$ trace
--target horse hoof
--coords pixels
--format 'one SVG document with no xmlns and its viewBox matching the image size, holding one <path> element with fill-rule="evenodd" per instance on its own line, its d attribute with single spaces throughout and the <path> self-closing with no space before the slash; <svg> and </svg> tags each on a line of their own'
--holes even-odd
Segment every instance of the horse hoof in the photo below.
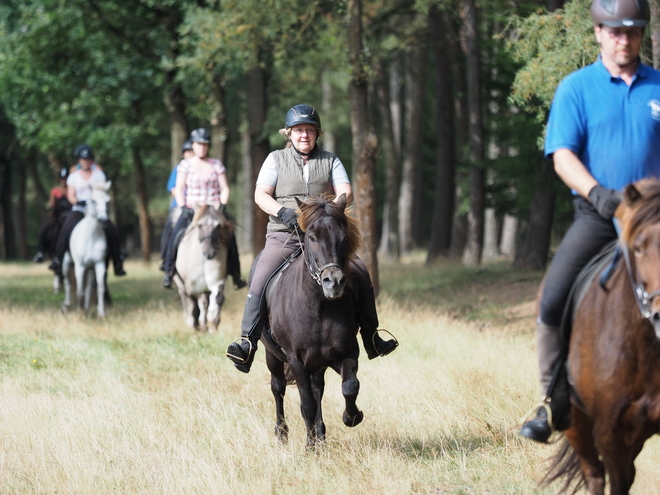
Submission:
<svg viewBox="0 0 660 495">
<path fill-rule="evenodd" d="M 286 444 L 288 441 L 288 427 L 282 427 L 276 424 L 275 429 L 275 434 L 278 439 L 281 443 Z"/>
<path fill-rule="evenodd" d="M 345 411 L 342 418 L 345 425 L 349 427 L 354 427 L 358 425 L 363 421 L 364 415 L 362 411 L 358 411 L 356 415 L 352 417 Z"/>
</svg>

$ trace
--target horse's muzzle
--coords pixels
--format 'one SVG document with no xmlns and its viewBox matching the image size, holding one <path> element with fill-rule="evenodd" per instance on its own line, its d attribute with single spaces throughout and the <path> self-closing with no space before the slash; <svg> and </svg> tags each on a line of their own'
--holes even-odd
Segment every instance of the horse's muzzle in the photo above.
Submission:
<svg viewBox="0 0 660 495">
<path fill-rule="evenodd" d="M 321 284 L 324 295 L 327 299 L 331 300 L 339 298 L 343 295 L 347 280 L 342 269 L 336 266 L 332 266 L 325 269 L 321 272 Z"/>
</svg>

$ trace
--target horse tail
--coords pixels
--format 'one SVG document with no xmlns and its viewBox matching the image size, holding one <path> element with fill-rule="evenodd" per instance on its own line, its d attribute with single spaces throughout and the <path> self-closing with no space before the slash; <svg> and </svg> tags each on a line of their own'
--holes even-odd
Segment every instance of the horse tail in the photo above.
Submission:
<svg viewBox="0 0 660 495">
<path fill-rule="evenodd" d="M 578 456 L 566 438 L 564 438 L 562 444 L 554 456 L 549 459 L 550 467 L 547 473 L 540 483 L 541 487 L 546 488 L 552 483 L 561 479 L 564 483 L 560 492 L 574 494 L 587 485 L 580 470 L 580 464 Z"/>
</svg>

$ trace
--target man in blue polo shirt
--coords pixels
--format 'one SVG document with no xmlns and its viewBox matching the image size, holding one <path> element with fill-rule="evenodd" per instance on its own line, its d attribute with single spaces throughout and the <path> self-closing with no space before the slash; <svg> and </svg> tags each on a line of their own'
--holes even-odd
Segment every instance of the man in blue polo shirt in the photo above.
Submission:
<svg viewBox="0 0 660 495">
<path fill-rule="evenodd" d="M 566 429 L 570 424 L 569 389 L 564 366 L 560 366 L 555 385 L 549 390 L 554 371 L 562 357 L 563 347 L 559 332 L 562 314 L 571 287 L 580 270 L 609 242 L 617 237 L 612 217 L 620 201 L 622 188 L 645 177 L 660 177 L 660 72 L 640 63 L 639 54 L 645 27 L 650 18 L 647 0 L 594 0 L 591 7 L 595 36 L 600 48 L 600 55 L 596 62 L 567 76 L 558 87 L 551 108 L 545 145 L 545 157 L 553 160 L 555 171 L 574 194 L 575 219 L 559 247 L 546 275 L 537 323 L 537 340 L 542 401 L 533 418 L 522 425 L 521 435 L 539 442 L 547 442 L 552 432 Z"/>
</svg>

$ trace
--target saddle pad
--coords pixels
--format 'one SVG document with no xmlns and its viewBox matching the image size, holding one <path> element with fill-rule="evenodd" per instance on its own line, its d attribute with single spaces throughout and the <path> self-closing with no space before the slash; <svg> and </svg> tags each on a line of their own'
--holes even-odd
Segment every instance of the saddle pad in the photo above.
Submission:
<svg viewBox="0 0 660 495">
<path fill-rule="evenodd" d="M 564 344 L 568 346 L 575 312 L 579 306 L 587 290 L 590 286 L 595 277 L 602 275 L 611 275 L 619 259 L 617 255 L 618 240 L 615 240 L 608 244 L 581 270 L 572 286 L 566 305 L 563 312 L 561 327 L 561 334 Z M 604 285 L 608 277 L 604 280 L 601 280 L 601 286 L 603 290 L 607 290 Z"/>
</svg>

